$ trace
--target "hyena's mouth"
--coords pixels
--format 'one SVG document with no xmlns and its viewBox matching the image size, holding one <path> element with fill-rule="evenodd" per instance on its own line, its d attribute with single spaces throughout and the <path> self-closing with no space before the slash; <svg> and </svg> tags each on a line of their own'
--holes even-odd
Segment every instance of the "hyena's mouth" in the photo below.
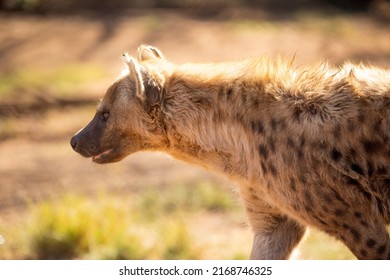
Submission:
<svg viewBox="0 0 390 280">
<path fill-rule="evenodd" d="M 105 162 L 105 158 L 106 160 L 112 153 L 114 149 L 111 149 L 107 150 L 99 154 L 92 157 L 92 160 L 97 163 L 101 163 Z"/>
</svg>

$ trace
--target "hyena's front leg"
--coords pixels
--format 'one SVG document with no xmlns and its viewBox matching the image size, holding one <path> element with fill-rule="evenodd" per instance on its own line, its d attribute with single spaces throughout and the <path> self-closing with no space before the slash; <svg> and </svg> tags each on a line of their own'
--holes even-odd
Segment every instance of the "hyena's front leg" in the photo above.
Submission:
<svg viewBox="0 0 390 280">
<path fill-rule="evenodd" d="M 254 240 L 252 248 L 251 259 L 272 259 L 277 260 L 284 259 L 288 259 L 292 251 L 298 244 L 304 235 L 306 228 L 302 225 L 288 217 L 282 214 L 278 211 L 270 206 L 258 197 L 250 187 L 249 191 L 242 191 L 244 202 L 248 216 L 249 222 L 254 233 Z"/>
<path fill-rule="evenodd" d="M 264 224 L 261 229 L 257 228 L 253 230 L 255 231 L 254 242 L 252 248 L 251 259 L 272 259 L 276 260 L 283 259 L 288 259 L 293 250 L 298 244 L 302 238 L 305 232 L 305 227 L 292 220 L 286 216 L 275 216 L 267 217 L 263 216 L 264 220 Z"/>
</svg>

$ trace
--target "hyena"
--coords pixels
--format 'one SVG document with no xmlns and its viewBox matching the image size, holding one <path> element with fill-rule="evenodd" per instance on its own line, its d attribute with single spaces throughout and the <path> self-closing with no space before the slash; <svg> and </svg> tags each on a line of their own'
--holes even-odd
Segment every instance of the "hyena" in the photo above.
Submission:
<svg viewBox="0 0 390 280">
<path fill-rule="evenodd" d="M 117 162 L 136 151 L 164 151 L 176 158 L 222 173 L 237 183 L 254 237 L 251 259 L 286 259 L 301 240 L 307 227 L 313 227 L 323 231 L 341 241 L 360 259 L 390 259 L 390 238 L 385 225 L 390 224 L 390 71 L 348 64 L 335 68 L 323 63 L 311 66 L 295 66 L 291 63 L 264 58 L 220 63 L 176 65 L 166 60 L 159 49 L 149 46 L 140 46 L 137 59 L 124 55 L 128 71 L 110 86 L 97 108 L 96 114 L 90 123 L 70 139 L 73 150 L 99 164 Z"/>
</svg>

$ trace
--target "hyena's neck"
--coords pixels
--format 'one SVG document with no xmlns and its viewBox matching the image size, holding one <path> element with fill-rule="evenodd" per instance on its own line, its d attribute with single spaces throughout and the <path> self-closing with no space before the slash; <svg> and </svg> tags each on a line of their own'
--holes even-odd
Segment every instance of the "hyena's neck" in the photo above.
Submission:
<svg viewBox="0 0 390 280">
<path fill-rule="evenodd" d="M 164 110 L 168 131 L 170 145 L 168 153 L 176 157 L 223 173 L 239 180 L 252 180 L 254 175 L 259 173 L 259 166 L 253 163 L 253 155 L 258 153 L 258 137 L 264 130 L 262 122 L 266 117 L 276 98 L 267 91 L 268 83 L 266 77 L 254 80 L 247 77 L 244 69 L 235 73 L 229 72 L 228 64 L 220 68 L 208 65 L 191 71 L 178 71 L 171 76 L 167 84 L 167 96 Z"/>
</svg>

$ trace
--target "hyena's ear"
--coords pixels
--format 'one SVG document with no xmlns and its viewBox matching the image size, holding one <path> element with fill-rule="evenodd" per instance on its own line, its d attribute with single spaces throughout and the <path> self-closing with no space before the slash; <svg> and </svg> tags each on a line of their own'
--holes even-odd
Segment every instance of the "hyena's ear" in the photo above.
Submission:
<svg viewBox="0 0 390 280">
<path fill-rule="evenodd" d="M 129 71 L 129 75 L 135 83 L 135 89 L 137 98 L 138 97 L 142 100 L 144 100 L 145 95 L 144 93 L 145 89 L 144 87 L 144 83 L 141 71 L 141 67 L 135 59 L 127 54 L 123 54 L 122 57 L 128 67 Z"/>
<path fill-rule="evenodd" d="M 138 60 L 140 61 L 144 61 L 152 59 L 163 59 L 164 61 L 164 57 L 161 51 L 153 46 L 141 45 L 138 49 Z"/>
<path fill-rule="evenodd" d="M 162 85 L 159 84 L 155 78 L 152 78 L 152 76 L 147 69 L 143 67 L 133 58 L 126 54 L 123 54 L 123 58 L 128 66 L 129 72 L 130 77 L 135 83 L 136 96 L 147 105 L 150 107 L 159 103 L 162 101 Z"/>
</svg>

